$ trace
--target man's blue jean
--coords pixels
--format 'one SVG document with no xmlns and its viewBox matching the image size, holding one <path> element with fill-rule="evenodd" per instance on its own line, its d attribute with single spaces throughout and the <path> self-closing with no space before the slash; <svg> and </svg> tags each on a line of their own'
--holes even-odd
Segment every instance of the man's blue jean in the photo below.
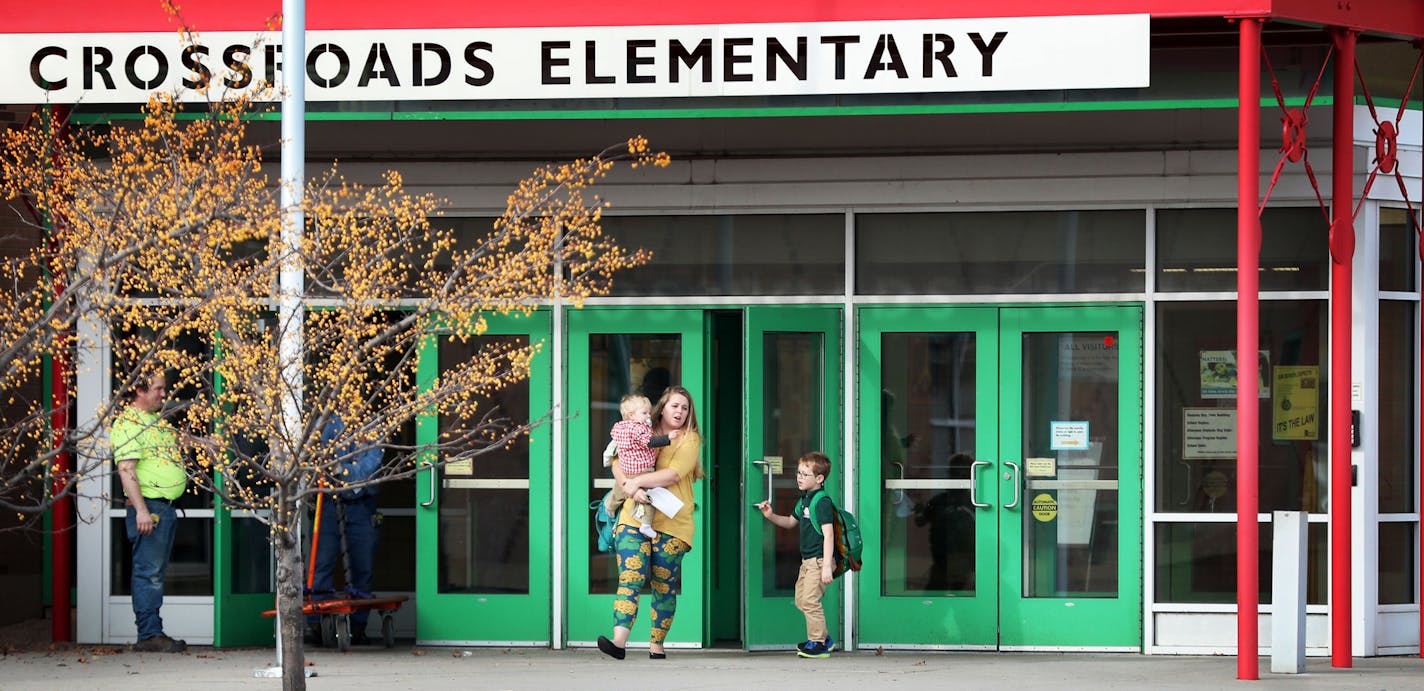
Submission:
<svg viewBox="0 0 1424 691">
<path fill-rule="evenodd" d="M 125 522 L 127 534 L 132 546 L 132 568 L 131 591 L 138 641 L 164 634 L 160 611 L 163 602 L 165 572 L 169 561 L 176 533 L 177 513 L 168 501 L 150 500 L 145 502 L 151 516 L 158 520 L 149 535 L 139 535 L 136 526 L 136 513 L 133 506 L 127 508 Z"/>
<path fill-rule="evenodd" d="M 362 497 L 348 502 L 334 497 L 324 497 L 312 589 L 314 600 L 329 599 L 337 596 L 331 593 L 334 572 L 340 561 L 341 536 L 339 532 L 343 518 L 350 571 L 346 589 L 350 597 L 370 597 L 370 592 L 374 559 L 379 537 L 374 521 L 377 510 L 377 496 L 364 492 Z M 370 610 L 357 610 L 350 615 L 353 634 L 364 634 Z"/>
</svg>

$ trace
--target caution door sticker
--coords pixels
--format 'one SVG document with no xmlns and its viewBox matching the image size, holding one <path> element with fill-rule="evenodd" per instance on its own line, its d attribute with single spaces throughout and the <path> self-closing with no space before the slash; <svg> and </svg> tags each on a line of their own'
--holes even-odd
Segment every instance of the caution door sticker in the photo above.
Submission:
<svg viewBox="0 0 1424 691">
<path fill-rule="evenodd" d="M 1058 505 L 1054 496 L 1046 493 L 1037 494 L 1032 500 L 1031 505 L 1031 510 L 1032 514 L 1036 520 L 1046 523 L 1055 519 L 1058 512 Z"/>
</svg>

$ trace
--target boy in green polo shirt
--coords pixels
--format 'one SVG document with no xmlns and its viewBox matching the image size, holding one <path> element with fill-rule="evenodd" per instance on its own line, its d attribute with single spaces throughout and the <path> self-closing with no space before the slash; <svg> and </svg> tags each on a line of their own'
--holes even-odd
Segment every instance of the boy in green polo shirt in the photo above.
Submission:
<svg viewBox="0 0 1424 691">
<path fill-rule="evenodd" d="M 784 529 L 800 528 L 800 544 L 802 563 L 795 589 L 795 604 L 805 615 L 808 640 L 798 645 L 798 657 L 825 658 L 835 649 L 835 641 L 828 633 L 822 600 L 826 588 L 834 579 L 834 535 L 835 507 L 831 501 L 818 501 L 815 506 L 808 506 L 809 499 L 822 489 L 831 467 L 830 459 L 822 452 L 814 451 L 804 455 L 798 460 L 797 485 L 803 494 L 793 516 L 780 516 L 773 512 L 768 500 L 757 505 L 766 519 Z"/>
<path fill-rule="evenodd" d="M 175 537 L 177 516 L 172 503 L 185 492 L 187 478 L 179 448 L 177 431 L 158 414 L 167 394 L 164 374 L 156 374 L 123 394 L 127 404 L 110 428 L 110 441 L 123 490 L 128 500 L 125 521 L 127 535 L 132 545 L 132 604 L 138 636 L 133 650 L 145 652 L 180 652 L 186 649 L 186 642 L 165 636 L 159 611 L 163 601 L 164 577 Z"/>
</svg>

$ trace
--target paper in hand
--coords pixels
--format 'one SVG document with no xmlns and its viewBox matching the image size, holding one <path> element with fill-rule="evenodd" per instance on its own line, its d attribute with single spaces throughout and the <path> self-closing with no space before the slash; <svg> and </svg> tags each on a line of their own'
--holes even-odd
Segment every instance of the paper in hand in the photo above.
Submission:
<svg viewBox="0 0 1424 691">
<path fill-rule="evenodd" d="M 685 503 L 663 486 L 645 489 L 652 506 L 670 518 L 675 517 Z"/>
</svg>

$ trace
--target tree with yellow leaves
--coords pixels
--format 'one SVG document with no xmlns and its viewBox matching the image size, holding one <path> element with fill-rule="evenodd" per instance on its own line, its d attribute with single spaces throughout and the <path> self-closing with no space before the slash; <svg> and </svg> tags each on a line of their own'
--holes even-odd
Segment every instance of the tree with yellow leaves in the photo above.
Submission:
<svg viewBox="0 0 1424 691">
<path fill-rule="evenodd" d="M 634 167 L 667 165 L 668 158 L 637 137 L 592 157 L 538 169 L 511 193 L 505 213 L 482 236 L 459 235 L 439 223 L 439 199 L 405 192 L 400 174 L 388 171 L 379 185 L 347 181 L 335 167 L 307 183 L 303 198 L 304 228 L 298 239 L 283 238 L 277 188 L 263 168 L 263 149 L 250 143 L 247 126 L 258 108 L 244 97 L 218 100 L 191 114 L 171 96 L 154 96 L 138 124 L 94 131 L 56 154 L 18 132 L 4 135 L 5 195 L 23 195 L 63 225 L 72 284 L 86 287 L 69 298 L 70 312 L 51 326 L 59 333 L 87 318 L 105 326 L 115 372 L 125 377 L 162 366 L 173 388 L 194 392 L 167 414 L 185 434 L 191 484 L 228 508 L 250 510 L 269 525 L 276 562 L 284 678 L 288 687 L 302 686 L 302 505 L 321 495 L 408 477 L 429 463 L 463 461 L 498 451 L 549 419 L 523 420 L 491 405 L 491 395 L 528 377 L 531 358 L 545 345 L 483 340 L 488 318 L 564 301 L 579 307 L 585 298 L 606 293 L 615 272 L 647 263 L 647 252 L 621 248 L 600 231 L 604 202 L 589 189 L 622 161 Z M 435 335 L 475 344 L 472 357 L 422 377 L 421 345 Z M 439 440 L 420 446 L 401 441 L 420 415 L 441 416 Z M 382 450 L 380 465 L 371 476 L 353 482 L 344 462 L 367 447 Z M 101 430 L 117 411 L 106 409 L 82 416 Z M 278 279 L 292 265 L 302 270 L 299 289 Z M 105 454 L 91 432 L 90 459 Z M 302 308 L 293 314 L 278 307 L 294 299 Z M 182 347 L 197 339 L 207 347 Z M 116 393 L 131 382 L 116 380 Z"/>
<path fill-rule="evenodd" d="M 193 224 L 167 224 L 157 203 L 176 176 L 165 175 L 154 141 L 96 129 L 70 130 L 52 108 L 44 108 L 26 126 L 0 133 L 0 192 L 12 241 L 27 248 L 0 259 L 5 283 L 0 300 L 0 374 L 0 504 L 9 525 L 32 527 L 55 502 L 73 495 L 80 479 L 105 469 L 106 456 L 99 452 L 107 425 L 123 405 L 116 399 L 78 412 L 71 397 L 56 405 L 38 394 L 43 361 L 51 358 L 62 372 L 80 355 L 105 348 L 104 324 L 133 331 L 137 294 L 124 286 L 121 277 L 139 272 L 166 246 L 181 245 L 197 230 Z M 131 340 L 124 354 L 125 366 L 114 369 L 114 389 L 130 389 L 139 370 L 182 365 L 180 353 L 155 339 Z M 184 310 L 173 305 L 152 309 L 142 318 L 143 331 L 171 336 L 184 330 Z M 167 155 L 190 156 L 182 141 L 164 141 Z M 73 466 L 62 468 L 59 456 L 83 449 Z M 184 181 L 202 187 L 205 176 Z M 221 202 L 209 214 L 225 214 Z M 150 149 L 146 158 L 135 154 L 142 148 Z"/>
</svg>

